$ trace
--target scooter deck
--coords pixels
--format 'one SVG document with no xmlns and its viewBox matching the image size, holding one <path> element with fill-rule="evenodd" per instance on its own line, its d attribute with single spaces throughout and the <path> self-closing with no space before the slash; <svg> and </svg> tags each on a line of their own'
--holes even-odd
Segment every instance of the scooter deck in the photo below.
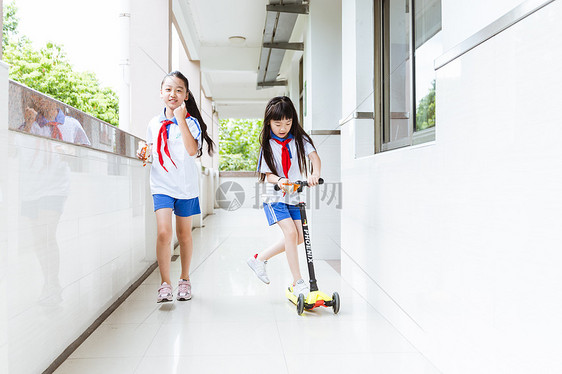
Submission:
<svg viewBox="0 0 562 374">
<path fill-rule="evenodd" d="M 333 303 L 333 298 L 320 291 L 311 291 L 305 299 L 304 306 L 305 309 L 310 310 L 320 306 L 328 307 L 332 307 Z M 289 286 L 286 291 L 286 297 L 293 303 L 297 306 L 298 298 L 293 293 L 293 287 Z"/>
</svg>

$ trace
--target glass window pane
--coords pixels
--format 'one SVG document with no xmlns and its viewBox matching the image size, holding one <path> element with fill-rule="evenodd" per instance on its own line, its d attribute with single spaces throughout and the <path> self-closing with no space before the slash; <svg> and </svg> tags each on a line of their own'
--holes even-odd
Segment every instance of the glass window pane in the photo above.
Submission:
<svg viewBox="0 0 562 374">
<path fill-rule="evenodd" d="M 414 0 L 415 18 L 414 17 L 415 31 L 415 91 L 416 113 L 416 131 L 421 130 L 435 126 L 435 79 L 434 60 L 443 53 L 441 34 L 441 0 Z"/>
<path fill-rule="evenodd" d="M 386 22 L 384 30 L 385 34 L 386 53 L 385 64 L 385 76 L 388 80 L 388 93 L 385 99 L 385 123 L 383 135 L 385 143 L 408 139 L 410 135 L 411 123 L 410 113 L 411 101 L 411 58 L 410 54 L 411 34 L 411 18 L 409 2 L 404 0 L 390 0 L 385 3 L 385 18 Z"/>
</svg>

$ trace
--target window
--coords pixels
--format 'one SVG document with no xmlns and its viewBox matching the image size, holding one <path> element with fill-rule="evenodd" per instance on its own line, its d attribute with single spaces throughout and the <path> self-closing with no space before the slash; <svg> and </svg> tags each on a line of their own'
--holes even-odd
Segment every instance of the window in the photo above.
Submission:
<svg viewBox="0 0 562 374">
<path fill-rule="evenodd" d="M 377 27 L 375 31 L 375 78 L 376 86 L 375 102 L 377 126 L 379 127 L 376 151 L 379 152 L 429 141 L 435 139 L 435 81 L 434 60 L 442 54 L 441 32 L 441 0 L 377 0 L 375 4 L 375 18 Z"/>
</svg>

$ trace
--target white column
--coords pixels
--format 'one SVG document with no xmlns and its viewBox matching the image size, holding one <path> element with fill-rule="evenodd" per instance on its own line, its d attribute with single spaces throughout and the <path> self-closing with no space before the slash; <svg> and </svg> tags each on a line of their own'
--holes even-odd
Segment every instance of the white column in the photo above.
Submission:
<svg viewBox="0 0 562 374">
<path fill-rule="evenodd" d="M 121 0 L 121 4 L 119 16 L 120 32 L 120 37 L 121 41 L 120 46 L 120 61 L 121 79 L 119 97 L 119 126 L 121 130 L 130 131 L 130 122 L 131 118 L 130 114 L 131 108 L 130 98 L 131 94 L 130 89 L 130 0 Z"/>
<path fill-rule="evenodd" d="M 11 222 L 17 222 L 16 217 L 10 217 L 7 198 L 9 185 L 13 185 L 14 181 L 10 179 L 11 175 L 4 171 L 11 170 L 10 164 L 18 162 L 14 157 L 9 157 L 8 152 L 9 148 L 8 139 L 8 95 L 9 89 L 8 70 L 8 66 L 4 63 L 0 61 L 0 155 L 4 161 L 2 167 L 2 172 L 0 176 L 0 223 L 2 226 L 0 229 L 0 275 L 0 298 L 7 301 L 8 295 L 7 277 L 3 274 L 7 274 L 10 267 L 9 260 L 9 255 L 10 249 L 8 237 L 5 233 L 9 230 L 15 230 L 17 226 Z M 9 372 L 9 353 L 13 346 L 9 344 L 9 338 L 8 331 L 10 310 L 9 309 L 9 303 L 3 302 L 0 308 L 0 372 Z"/>
<path fill-rule="evenodd" d="M 168 1 L 136 0 L 130 2 L 131 15 L 130 22 L 130 108 L 130 133 L 142 138 L 146 136 L 147 123 L 162 110 L 164 106 L 160 97 L 160 85 L 163 78 L 168 72 L 169 58 L 169 24 L 170 20 L 169 5 Z"/>
<path fill-rule="evenodd" d="M 0 0 L 0 29 L 4 28 L 3 27 L 3 2 L 4 1 Z M 3 54 L 1 43 L 0 45 L 0 61 L 2 58 L 2 52 Z"/>
<path fill-rule="evenodd" d="M 339 184 L 341 179 L 340 162 L 340 136 L 336 133 L 316 132 L 320 130 L 339 130 L 339 121 L 341 117 L 342 83 L 342 71 L 341 42 L 342 38 L 341 21 L 342 0 L 324 0 L 310 2 L 310 9 L 308 30 L 305 36 L 305 53 L 304 57 L 306 92 L 306 107 L 304 121 L 304 127 L 311 136 L 322 162 L 321 174 L 327 184 L 310 189 L 310 199 L 307 206 L 311 223 L 312 245 L 315 259 L 340 259 L 340 227 Z"/>
<path fill-rule="evenodd" d="M 308 108 L 305 122 L 307 130 L 332 130 L 337 129 L 341 113 L 341 87 L 342 83 L 341 76 L 342 72 L 341 43 L 342 36 L 341 29 L 341 0 L 324 0 L 320 2 L 316 1 L 310 2 L 309 29 L 306 47 L 306 58 L 310 61 L 306 64 L 307 76 L 307 94 Z"/>
<path fill-rule="evenodd" d="M 0 130 L 8 129 L 8 98 L 9 76 L 9 66 L 0 60 Z"/>
</svg>

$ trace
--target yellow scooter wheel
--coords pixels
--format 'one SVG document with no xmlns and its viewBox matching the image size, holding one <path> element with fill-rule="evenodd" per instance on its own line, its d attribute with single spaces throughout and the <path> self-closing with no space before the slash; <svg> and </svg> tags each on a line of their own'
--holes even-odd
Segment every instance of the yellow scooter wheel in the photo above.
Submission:
<svg viewBox="0 0 562 374">
<path fill-rule="evenodd" d="M 303 313 L 304 309 L 304 296 L 303 294 L 299 294 L 297 302 L 297 311 L 298 315 L 301 315 Z"/>
<path fill-rule="evenodd" d="M 340 298 L 338 293 L 336 292 L 334 292 L 332 296 L 332 306 L 334 314 L 336 314 L 339 312 L 340 306 Z"/>
</svg>

